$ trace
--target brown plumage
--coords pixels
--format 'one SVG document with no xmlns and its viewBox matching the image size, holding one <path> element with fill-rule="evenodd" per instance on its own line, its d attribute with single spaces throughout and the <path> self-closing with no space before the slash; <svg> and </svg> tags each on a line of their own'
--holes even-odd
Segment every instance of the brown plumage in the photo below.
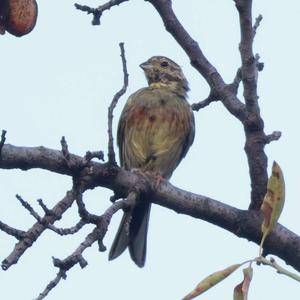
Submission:
<svg viewBox="0 0 300 300">
<path fill-rule="evenodd" d="M 127 170 L 136 169 L 164 178 L 169 179 L 177 166 L 186 154 L 194 139 L 194 119 L 192 111 L 186 99 L 188 89 L 188 83 L 179 66 L 171 60 L 162 56 L 155 56 L 139 66 L 144 70 L 149 86 L 141 89 L 130 96 L 123 110 L 119 121 L 117 141 L 119 146 L 121 166 Z M 127 247 L 134 262 L 140 267 L 145 266 L 147 234 L 151 203 L 140 200 L 131 211 L 125 212 L 115 239 L 110 251 L 109 259 L 113 259 L 120 255 Z"/>
</svg>

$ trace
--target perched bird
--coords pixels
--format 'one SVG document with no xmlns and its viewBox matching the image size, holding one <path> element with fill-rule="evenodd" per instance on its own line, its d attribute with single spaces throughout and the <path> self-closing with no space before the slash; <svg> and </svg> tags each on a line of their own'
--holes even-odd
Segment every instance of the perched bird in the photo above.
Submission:
<svg viewBox="0 0 300 300">
<path fill-rule="evenodd" d="M 172 60 L 162 56 L 155 56 L 140 65 L 144 71 L 149 87 L 142 88 L 130 96 L 122 112 L 118 126 L 117 141 L 119 148 L 121 166 L 127 170 L 137 169 L 145 173 L 149 173 L 160 178 L 169 179 L 175 169 L 186 154 L 194 139 L 194 117 L 190 106 L 186 100 L 188 89 L 188 83 L 180 67 Z M 132 259 L 140 268 L 145 265 L 148 224 L 150 214 L 151 202 L 140 200 L 131 211 L 125 211 L 109 255 L 110 260 L 116 258 L 128 247 Z"/>
</svg>

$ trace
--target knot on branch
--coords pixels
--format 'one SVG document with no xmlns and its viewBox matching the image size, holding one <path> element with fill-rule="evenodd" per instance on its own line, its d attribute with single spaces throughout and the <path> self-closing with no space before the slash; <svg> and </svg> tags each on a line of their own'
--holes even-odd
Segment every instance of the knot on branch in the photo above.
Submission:
<svg viewBox="0 0 300 300">
<path fill-rule="evenodd" d="M 264 126 L 264 122 L 260 115 L 255 112 L 248 112 L 246 117 L 243 123 L 246 134 L 256 132 L 263 132 Z"/>
<path fill-rule="evenodd" d="M 280 131 L 274 131 L 273 133 L 266 136 L 266 143 L 268 144 L 272 142 L 272 141 L 276 141 L 279 140 L 282 134 Z"/>
<path fill-rule="evenodd" d="M 65 273 L 67 271 L 72 268 L 75 264 L 79 263 L 80 267 L 83 268 L 87 266 L 88 264 L 81 254 L 76 254 L 78 255 L 72 255 L 67 258 L 63 260 L 57 259 L 59 258 L 52 257 L 53 263 L 54 266 L 58 268 Z"/>
</svg>

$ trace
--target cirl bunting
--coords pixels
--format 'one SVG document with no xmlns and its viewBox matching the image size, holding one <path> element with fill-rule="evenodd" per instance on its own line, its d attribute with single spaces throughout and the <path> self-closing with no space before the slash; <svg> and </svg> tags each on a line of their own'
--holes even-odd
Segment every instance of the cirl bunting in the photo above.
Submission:
<svg viewBox="0 0 300 300">
<path fill-rule="evenodd" d="M 194 140 L 195 128 L 193 112 L 187 101 L 188 83 L 180 67 L 172 60 L 162 56 L 155 56 L 140 65 L 144 72 L 149 86 L 139 90 L 130 96 L 122 112 L 118 126 L 117 141 L 119 148 L 121 166 L 127 170 L 137 169 L 161 178 L 169 179 L 175 169 L 186 154 Z M 109 254 L 109 260 L 116 258 L 128 247 L 132 259 L 139 267 L 143 267 L 145 263 L 148 225 L 151 205 L 149 201 L 139 200 L 133 209 L 125 212 Z"/>
</svg>

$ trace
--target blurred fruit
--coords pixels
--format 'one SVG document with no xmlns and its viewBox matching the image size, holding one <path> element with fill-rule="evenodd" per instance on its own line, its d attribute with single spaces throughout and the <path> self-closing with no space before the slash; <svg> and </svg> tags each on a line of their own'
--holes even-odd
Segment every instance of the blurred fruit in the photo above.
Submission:
<svg viewBox="0 0 300 300">
<path fill-rule="evenodd" d="M 0 9 L 0 33 L 3 34 L 5 33 L 5 30 L 10 33 L 18 37 L 22 36 L 31 32 L 34 27 L 36 23 L 37 15 L 37 4 L 35 0 L 1 0 Z"/>
</svg>

